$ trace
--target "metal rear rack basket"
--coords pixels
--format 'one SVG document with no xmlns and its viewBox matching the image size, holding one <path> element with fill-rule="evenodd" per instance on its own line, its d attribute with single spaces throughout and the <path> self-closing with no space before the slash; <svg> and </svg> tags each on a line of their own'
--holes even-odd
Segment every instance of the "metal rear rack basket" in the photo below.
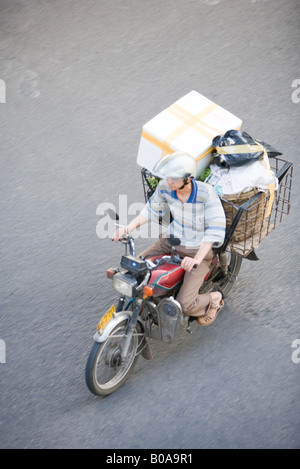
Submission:
<svg viewBox="0 0 300 469">
<path fill-rule="evenodd" d="M 274 192 L 261 192 L 254 190 L 241 196 L 231 197 L 230 198 L 225 196 L 221 199 L 226 216 L 226 235 L 224 243 L 222 247 L 222 251 L 229 249 L 240 254 L 245 258 L 252 251 L 258 247 L 262 240 L 272 232 L 290 212 L 290 204 L 293 168 L 293 164 L 277 157 L 270 159 L 270 165 L 278 180 L 278 189 Z"/>
</svg>

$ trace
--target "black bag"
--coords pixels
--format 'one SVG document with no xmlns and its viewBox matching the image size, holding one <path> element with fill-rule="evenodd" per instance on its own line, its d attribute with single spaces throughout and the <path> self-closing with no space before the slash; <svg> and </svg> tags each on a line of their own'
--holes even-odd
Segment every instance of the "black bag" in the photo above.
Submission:
<svg viewBox="0 0 300 469">
<path fill-rule="evenodd" d="M 248 162 L 252 162 L 262 158 L 265 150 L 263 144 L 254 140 L 247 132 L 236 130 L 228 130 L 224 135 L 215 137 L 212 141 L 212 145 L 214 148 L 212 153 L 213 159 L 213 164 L 217 164 L 219 166 L 228 168 L 231 166 L 240 166 Z"/>
<path fill-rule="evenodd" d="M 262 141 L 259 141 L 257 140 L 258 143 L 262 144 L 267 152 L 269 158 L 276 158 L 274 157 L 279 156 L 283 154 L 272 147 L 272 146 Z"/>
</svg>

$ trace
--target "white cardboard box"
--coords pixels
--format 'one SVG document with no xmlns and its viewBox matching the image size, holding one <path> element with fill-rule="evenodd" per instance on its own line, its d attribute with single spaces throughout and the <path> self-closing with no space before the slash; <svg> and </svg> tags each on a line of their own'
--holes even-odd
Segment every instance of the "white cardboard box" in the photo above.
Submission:
<svg viewBox="0 0 300 469">
<path fill-rule="evenodd" d="M 191 154 L 197 160 L 197 177 L 210 164 L 212 144 L 212 140 L 215 136 L 224 134 L 228 130 L 241 128 L 242 120 L 202 95 L 195 91 L 191 91 L 145 124 L 143 128 L 137 158 L 137 163 L 151 172 L 155 164 L 162 156 L 175 151 L 185 151 Z"/>
</svg>

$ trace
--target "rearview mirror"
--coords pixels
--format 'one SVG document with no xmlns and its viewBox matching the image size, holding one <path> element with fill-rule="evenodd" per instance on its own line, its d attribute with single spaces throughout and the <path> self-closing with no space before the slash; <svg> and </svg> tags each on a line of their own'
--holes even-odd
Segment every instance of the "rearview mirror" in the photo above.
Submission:
<svg viewBox="0 0 300 469">
<path fill-rule="evenodd" d="M 119 220 L 119 216 L 117 212 L 116 212 L 112 209 L 108 208 L 107 211 L 107 213 L 111 219 L 117 221 Z"/>
</svg>

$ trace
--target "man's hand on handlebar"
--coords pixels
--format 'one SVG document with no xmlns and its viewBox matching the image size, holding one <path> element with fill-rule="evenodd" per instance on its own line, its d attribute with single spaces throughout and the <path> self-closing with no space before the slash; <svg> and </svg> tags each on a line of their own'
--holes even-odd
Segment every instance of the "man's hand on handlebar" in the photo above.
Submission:
<svg viewBox="0 0 300 469">
<path fill-rule="evenodd" d="M 127 227 L 119 227 L 115 232 L 113 235 L 112 240 L 115 242 L 117 242 L 125 236 L 128 236 L 128 231 Z"/>
<path fill-rule="evenodd" d="M 192 271 L 192 269 L 197 267 L 200 262 L 197 259 L 189 257 L 184 257 L 181 263 L 181 267 L 188 272 Z"/>
<path fill-rule="evenodd" d="M 116 230 L 112 238 L 113 241 L 117 242 L 123 238 L 124 238 L 128 237 L 129 233 L 133 232 L 135 229 L 144 224 L 148 222 L 148 219 L 143 216 L 140 214 L 132 221 L 125 227 L 121 226 Z"/>
</svg>

